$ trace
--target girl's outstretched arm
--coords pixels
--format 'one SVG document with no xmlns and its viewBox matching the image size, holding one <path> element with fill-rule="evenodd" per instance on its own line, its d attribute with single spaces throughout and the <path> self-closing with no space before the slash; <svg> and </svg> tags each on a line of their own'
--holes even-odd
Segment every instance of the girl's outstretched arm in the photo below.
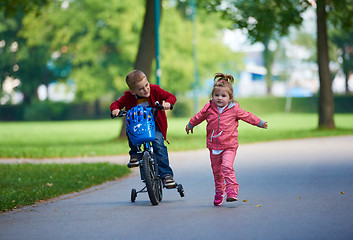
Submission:
<svg viewBox="0 0 353 240">
<path fill-rule="evenodd" d="M 268 127 L 267 121 L 264 121 L 262 125 L 259 127 L 262 128 L 267 129 Z"/>
<path fill-rule="evenodd" d="M 189 123 L 187 124 L 185 129 L 187 134 L 189 134 L 189 132 L 190 130 L 193 135 L 193 127 L 191 127 Z"/>
</svg>

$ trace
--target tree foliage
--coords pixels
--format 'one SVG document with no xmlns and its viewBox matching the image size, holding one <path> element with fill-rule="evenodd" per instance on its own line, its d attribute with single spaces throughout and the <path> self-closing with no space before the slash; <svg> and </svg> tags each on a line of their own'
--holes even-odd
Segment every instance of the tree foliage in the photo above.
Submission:
<svg viewBox="0 0 353 240">
<path fill-rule="evenodd" d="M 49 1 L 47 0 L 32 0 L 28 1 L 24 0 L 2 0 L 0 3 L 0 12 L 1 12 L 7 17 L 12 17 L 16 15 L 18 13 L 25 13 L 33 11 L 37 11 Z"/>
<path fill-rule="evenodd" d="M 286 0 L 282 1 L 276 0 L 254 0 L 250 1 L 242 0 L 218 0 L 214 1 L 210 1 L 205 7 L 209 9 L 222 12 L 223 16 L 231 20 L 231 28 L 236 29 L 244 29 L 252 43 L 258 42 L 262 42 L 266 38 L 271 37 L 286 36 L 289 32 L 289 27 L 295 25 L 300 25 L 302 22 L 301 13 L 306 10 L 307 5 L 295 0 Z"/>
<path fill-rule="evenodd" d="M 312 5 L 317 8 L 317 39 L 318 59 L 320 86 L 319 115 L 319 128 L 334 128 L 333 115 L 333 98 L 329 68 L 327 37 L 327 30 L 326 32 L 327 21 L 331 22 L 334 26 L 338 26 L 346 30 L 351 31 L 353 26 L 352 13 L 352 0 L 333 1 L 319 0 L 301 1 L 287 0 L 283 1 L 275 0 L 255 0 L 251 1 L 233 0 L 216 0 L 214 1 L 207 1 L 206 6 L 211 10 L 223 12 L 225 17 L 230 18 L 234 23 L 233 28 L 240 28 L 246 30 L 252 42 L 266 40 L 266 37 L 272 38 L 273 37 L 284 35 L 288 32 L 289 26 L 298 25 L 302 22 L 302 18 L 301 13 Z"/>
<path fill-rule="evenodd" d="M 2 60 L 0 64 L 0 79 L 2 81 L 8 77 L 21 79 L 21 84 L 19 88 L 23 94 L 25 104 L 29 104 L 37 98 L 37 89 L 39 85 L 48 83 L 48 82 L 53 80 L 53 75 L 51 71 L 45 67 L 50 56 L 47 45 L 33 46 L 28 46 L 26 40 L 18 34 L 22 26 L 23 14 L 18 12 L 12 18 L 7 18 L 0 12 L 0 17 L 2 20 L 0 26 L 0 41 L 2 41 L 2 47 L 0 48 L 0 52 Z"/>
<path fill-rule="evenodd" d="M 174 7 L 167 7 L 165 6 L 161 22 L 161 52 L 162 56 L 161 61 L 162 73 L 162 85 L 167 87 L 172 91 L 176 93 L 182 93 L 189 90 L 194 82 L 194 70 L 195 66 L 193 60 L 193 37 L 192 22 L 186 16 L 184 11 L 180 11 Z M 223 44 L 223 31 L 230 22 L 221 19 L 219 13 L 209 14 L 201 8 L 197 13 L 197 30 L 196 34 L 198 71 L 201 80 L 211 79 L 216 72 L 227 71 L 233 73 L 237 73 L 243 69 L 242 54 L 232 52 L 229 48 Z"/>
<path fill-rule="evenodd" d="M 41 46 L 49 43 L 50 51 L 56 53 L 56 59 L 61 58 L 71 62 L 72 66 L 70 77 L 75 81 L 78 98 L 86 101 L 95 100 L 110 90 L 113 86 L 121 92 L 125 86 L 122 76 L 131 69 L 136 51 L 136 47 L 138 40 L 138 35 L 141 28 L 139 23 L 143 12 L 143 6 L 141 6 L 135 1 L 121 1 L 78 0 L 70 2 L 55 1 L 42 8 L 40 14 L 31 13 L 27 14 L 24 20 L 24 26 L 21 35 L 28 40 L 28 45 Z"/>
<path fill-rule="evenodd" d="M 275 0 L 255 0 L 251 1 L 243 0 L 218 0 L 214 1 L 208 1 L 205 7 L 213 11 L 222 12 L 224 18 L 230 19 L 232 23 L 230 27 L 232 29 L 242 29 L 244 33 L 246 33 L 251 43 L 261 42 L 264 46 L 263 57 L 265 67 L 267 71 L 266 77 L 267 89 L 268 93 L 271 94 L 272 78 L 272 67 L 274 59 L 274 52 L 269 47 L 271 41 L 277 42 L 279 38 L 288 35 L 290 26 L 299 26 L 302 22 L 301 14 L 305 9 L 308 4 L 298 4 L 298 1 L 294 0 L 287 0 L 283 1 Z"/>
<path fill-rule="evenodd" d="M 8 4 L 1 15 L 4 20 L 0 25 L 0 31 L 7 42 L 17 41 L 19 45 L 18 52 L 14 54 L 2 48 L 2 57 L 6 58 L 6 66 L 1 66 L 1 80 L 6 74 L 21 78 L 21 91 L 32 98 L 29 102 L 36 98 L 36 90 L 40 84 L 47 84 L 55 80 L 66 81 L 70 79 L 75 82 L 76 88 L 77 100 L 91 101 L 99 98 L 113 89 L 116 93 L 127 89 L 124 79 L 127 73 L 133 69 L 136 58 L 139 42 L 146 39 L 140 39 L 145 7 L 140 1 L 109 0 L 105 1 L 94 0 L 52 1 L 38 0 L 28 4 L 21 5 L 14 11 Z M 194 80 L 193 76 L 194 64 L 192 58 L 192 22 L 185 17 L 185 12 L 180 12 L 166 0 L 163 5 L 165 9 L 161 19 L 160 32 L 161 51 L 162 57 L 161 65 L 163 73 L 162 86 L 175 93 L 183 93 L 189 89 Z M 228 23 L 215 14 L 209 14 L 204 11 L 199 11 L 197 20 L 198 56 L 198 68 L 202 79 L 210 78 L 216 72 L 229 69 L 236 73 L 242 66 L 241 56 L 232 52 L 222 43 L 223 34 L 222 30 Z M 20 67 L 16 74 L 11 69 L 17 63 Z M 153 82 L 154 72 L 149 80 Z M 5 19 L 5 12 L 10 13 Z"/>
</svg>

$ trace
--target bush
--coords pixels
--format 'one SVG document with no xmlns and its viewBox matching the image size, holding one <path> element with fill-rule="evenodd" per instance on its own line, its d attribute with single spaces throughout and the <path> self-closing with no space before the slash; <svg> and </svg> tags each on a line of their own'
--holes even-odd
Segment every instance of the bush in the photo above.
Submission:
<svg viewBox="0 0 353 240">
<path fill-rule="evenodd" d="M 21 103 L 20 105 L 0 105 L 0 121 L 16 121 L 23 120 L 23 115 L 24 107 Z"/>
<path fill-rule="evenodd" d="M 172 115 L 175 117 L 187 117 L 191 116 L 192 113 L 191 108 L 190 102 L 180 101 L 178 100 L 175 105 L 175 106 L 172 111 Z"/>
<path fill-rule="evenodd" d="M 58 120 L 66 120 L 68 116 L 67 115 L 69 105 L 64 103 L 56 103 L 45 101 L 41 102 L 37 102 L 25 107 L 23 119 L 27 121 L 39 121 Z"/>
</svg>

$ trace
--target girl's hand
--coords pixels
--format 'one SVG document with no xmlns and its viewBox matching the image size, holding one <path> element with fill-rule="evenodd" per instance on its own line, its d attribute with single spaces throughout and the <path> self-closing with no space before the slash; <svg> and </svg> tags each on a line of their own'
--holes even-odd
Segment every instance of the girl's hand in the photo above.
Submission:
<svg viewBox="0 0 353 240">
<path fill-rule="evenodd" d="M 187 124 L 185 129 L 187 134 L 189 134 L 189 132 L 190 130 L 193 135 L 193 128 L 190 128 L 188 124 Z"/>
<path fill-rule="evenodd" d="M 263 122 L 263 123 L 261 127 L 262 128 L 267 129 L 268 127 L 267 122 Z"/>
<path fill-rule="evenodd" d="M 117 117 L 120 111 L 120 109 L 116 109 L 112 111 L 112 115 L 116 117 L 116 115 Z"/>
</svg>

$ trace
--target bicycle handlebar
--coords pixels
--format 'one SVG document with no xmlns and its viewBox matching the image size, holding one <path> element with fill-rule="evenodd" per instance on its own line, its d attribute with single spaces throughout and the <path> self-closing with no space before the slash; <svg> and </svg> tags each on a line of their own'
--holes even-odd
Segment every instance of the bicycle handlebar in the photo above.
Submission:
<svg viewBox="0 0 353 240">
<path fill-rule="evenodd" d="M 110 114 L 112 119 L 116 118 L 117 117 L 122 117 L 126 115 L 128 111 L 122 110 L 121 110 L 117 116 L 113 116 L 112 112 L 111 114 Z"/>
<path fill-rule="evenodd" d="M 158 111 L 159 110 L 163 110 L 164 108 L 162 104 L 161 104 L 157 101 L 155 102 L 155 106 L 156 107 L 152 108 L 152 113 L 154 117 L 156 117 L 155 115 Z M 126 116 L 126 114 L 129 112 L 125 110 L 120 110 L 119 114 L 117 116 L 113 116 L 112 112 L 111 114 L 111 118 L 113 119 L 117 117 L 121 117 Z M 170 110 L 174 109 L 173 108 L 173 105 L 171 104 Z"/>
</svg>

